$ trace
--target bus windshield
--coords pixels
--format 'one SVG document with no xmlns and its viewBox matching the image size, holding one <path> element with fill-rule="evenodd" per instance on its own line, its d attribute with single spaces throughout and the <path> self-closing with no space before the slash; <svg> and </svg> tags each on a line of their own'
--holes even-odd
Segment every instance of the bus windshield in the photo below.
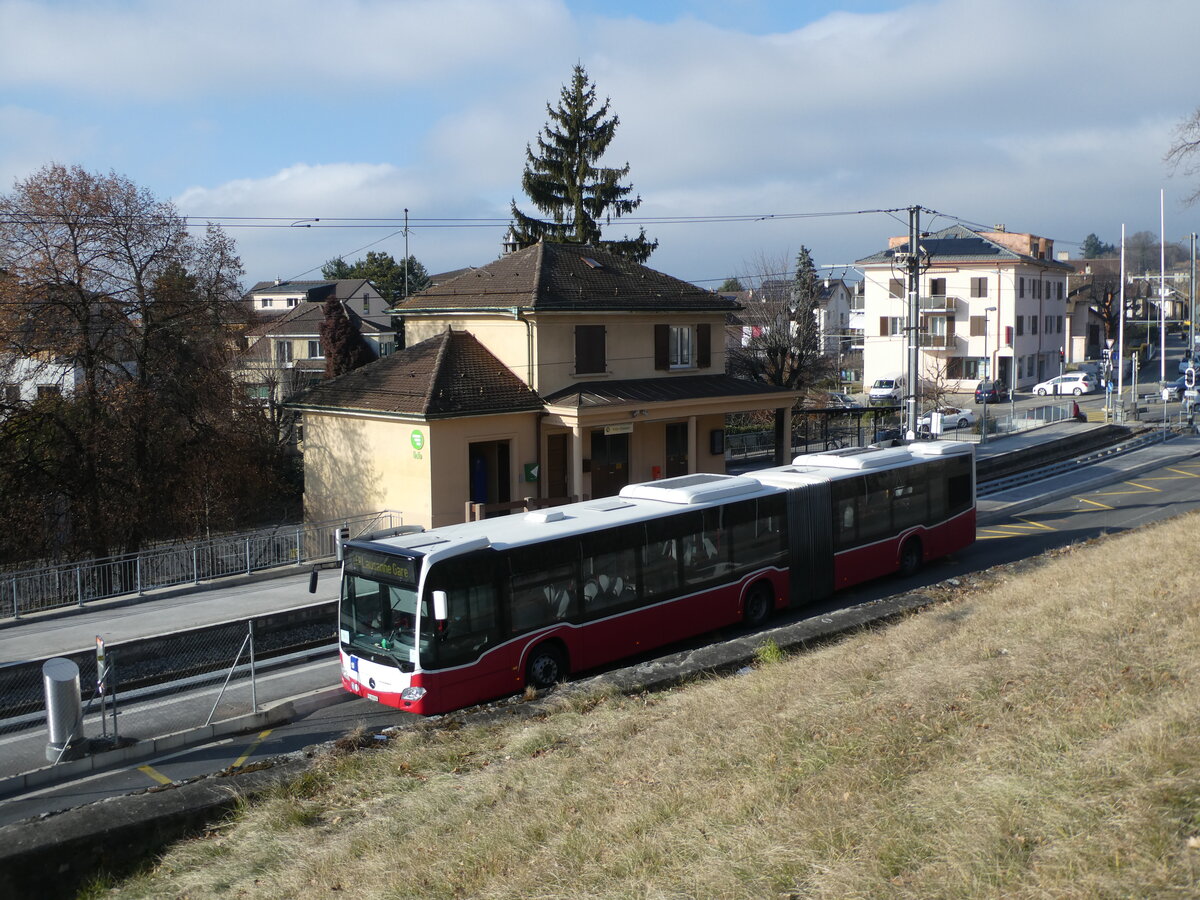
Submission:
<svg viewBox="0 0 1200 900">
<path fill-rule="evenodd" d="M 419 608 L 422 612 L 424 604 L 418 605 L 416 581 L 418 561 L 406 558 L 392 558 L 356 550 L 347 556 L 340 607 L 340 623 L 342 642 L 359 651 L 385 651 L 402 662 L 416 662 L 416 628 Z"/>
</svg>

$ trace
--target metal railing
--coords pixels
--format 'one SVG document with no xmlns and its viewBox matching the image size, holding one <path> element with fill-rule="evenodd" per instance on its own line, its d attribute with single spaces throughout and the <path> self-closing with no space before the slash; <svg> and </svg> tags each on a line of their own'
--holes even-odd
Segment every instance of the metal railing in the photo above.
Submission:
<svg viewBox="0 0 1200 900">
<path fill-rule="evenodd" d="M 274 528 L 222 536 L 203 541 L 151 548 L 142 552 L 0 573 L 0 616 L 16 618 L 29 613 L 70 606 L 84 606 L 87 602 L 158 589 L 288 566 L 300 566 L 306 562 L 335 556 L 338 536 L 344 529 L 348 537 L 404 524 L 402 514 L 391 510 L 334 521 L 280 526 Z"/>
</svg>

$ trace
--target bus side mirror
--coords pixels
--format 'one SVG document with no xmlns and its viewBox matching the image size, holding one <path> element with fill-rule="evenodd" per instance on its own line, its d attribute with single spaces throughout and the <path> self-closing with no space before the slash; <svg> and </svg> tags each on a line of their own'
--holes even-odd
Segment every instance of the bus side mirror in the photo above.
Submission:
<svg viewBox="0 0 1200 900">
<path fill-rule="evenodd" d="M 445 591 L 437 590 L 433 592 L 433 600 L 434 618 L 439 622 L 445 622 L 448 618 L 448 608 L 447 595 Z"/>
<path fill-rule="evenodd" d="M 310 574 L 309 585 L 308 589 L 309 593 L 316 593 L 318 581 L 318 569 L 314 566 Z"/>
</svg>

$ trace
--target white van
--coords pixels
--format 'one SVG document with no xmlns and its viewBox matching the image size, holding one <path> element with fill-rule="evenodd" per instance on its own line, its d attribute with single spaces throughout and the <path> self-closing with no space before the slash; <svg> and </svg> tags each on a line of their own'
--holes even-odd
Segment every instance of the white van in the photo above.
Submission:
<svg viewBox="0 0 1200 900">
<path fill-rule="evenodd" d="M 902 400 L 906 392 L 906 377 L 901 373 L 894 373 L 885 375 L 875 380 L 868 392 L 869 402 L 873 404 L 896 404 Z"/>
</svg>

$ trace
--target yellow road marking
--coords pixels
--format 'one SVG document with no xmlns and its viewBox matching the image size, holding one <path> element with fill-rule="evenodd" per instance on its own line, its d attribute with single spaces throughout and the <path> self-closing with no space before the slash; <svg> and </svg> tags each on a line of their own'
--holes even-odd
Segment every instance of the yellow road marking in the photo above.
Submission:
<svg viewBox="0 0 1200 900">
<path fill-rule="evenodd" d="M 1114 507 L 1095 501 L 1087 499 L 1079 496 L 1078 500 L 1083 503 L 1087 503 L 1103 509 L 1110 510 L 1116 509 Z"/>
<path fill-rule="evenodd" d="M 1094 492 L 1094 496 L 1108 496 L 1129 495 L 1143 493 L 1161 493 L 1162 489 L 1133 482 L 1123 482 L 1141 490 L 1133 491 Z"/>
<path fill-rule="evenodd" d="M 152 779 L 160 784 L 167 785 L 171 784 L 172 780 L 156 770 L 151 765 L 144 765 L 137 768 L 142 772 Z"/>
<path fill-rule="evenodd" d="M 1028 527 L 1044 530 L 1055 531 L 1053 527 L 1041 523 L 1037 523 L 1020 516 L 1014 516 L 1017 520 L 1027 523 Z M 1011 526 L 1014 527 L 1022 527 L 1020 526 Z"/>
<path fill-rule="evenodd" d="M 261 743 L 274 729 L 267 729 L 259 734 L 255 740 L 249 745 L 244 753 L 232 764 L 232 768 L 239 768 Z"/>
</svg>

